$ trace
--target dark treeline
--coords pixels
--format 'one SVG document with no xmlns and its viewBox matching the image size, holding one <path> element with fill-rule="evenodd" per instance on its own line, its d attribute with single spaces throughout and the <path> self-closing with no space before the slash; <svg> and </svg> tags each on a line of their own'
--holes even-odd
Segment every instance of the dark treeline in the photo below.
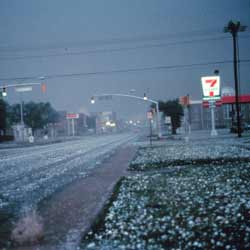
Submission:
<svg viewBox="0 0 250 250">
<path fill-rule="evenodd" d="M 23 104 L 23 117 L 24 123 L 34 131 L 38 129 L 44 129 L 48 124 L 57 122 L 59 117 L 57 111 L 53 108 L 49 102 L 44 103 L 42 102 L 38 103 L 32 102 L 27 103 Z M 7 130 L 11 128 L 14 125 L 20 123 L 21 119 L 21 113 L 20 104 L 9 105 L 8 103 L 3 100 L 0 100 L 0 134 L 5 135 Z"/>
</svg>

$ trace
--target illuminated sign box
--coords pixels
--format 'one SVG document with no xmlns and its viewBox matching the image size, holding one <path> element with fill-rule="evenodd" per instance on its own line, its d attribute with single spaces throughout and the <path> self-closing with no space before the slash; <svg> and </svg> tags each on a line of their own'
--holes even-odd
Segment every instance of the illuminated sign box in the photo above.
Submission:
<svg viewBox="0 0 250 250">
<path fill-rule="evenodd" d="M 68 113 L 66 116 L 67 119 L 79 119 L 79 114 L 75 113 Z"/>
<path fill-rule="evenodd" d="M 220 95 L 220 77 L 218 76 L 205 76 L 207 77 L 202 77 L 201 80 L 203 92 L 203 100 L 211 101 L 214 100 L 218 100 L 221 98 Z"/>
</svg>

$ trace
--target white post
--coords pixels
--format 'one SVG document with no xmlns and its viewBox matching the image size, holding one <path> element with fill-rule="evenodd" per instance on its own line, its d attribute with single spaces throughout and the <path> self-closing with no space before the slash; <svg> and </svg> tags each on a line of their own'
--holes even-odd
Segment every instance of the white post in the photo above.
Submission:
<svg viewBox="0 0 250 250">
<path fill-rule="evenodd" d="M 21 99 L 20 106 L 20 111 L 21 121 L 21 125 L 24 125 L 23 112 L 23 102 Z"/>
<path fill-rule="evenodd" d="M 24 141 L 24 125 L 23 110 L 23 101 L 21 96 L 20 109 L 20 120 L 21 128 L 20 126 L 21 132 L 21 141 Z"/>
<path fill-rule="evenodd" d="M 75 136 L 75 130 L 74 123 L 74 119 L 72 119 L 72 135 Z"/>
<path fill-rule="evenodd" d="M 212 126 L 211 132 L 211 136 L 217 136 L 218 134 L 215 128 L 215 111 L 214 113 L 215 109 L 215 103 L 214 101 L 210 101 L 209 104 L 211 111 L 211 128 Z"/>
<path fill-rule="evenodd" d="M 203 108 L 201 104 L 200 108 L 201 112 L 201 128 L 203 131 L 204 127 L 204 117 Z"/>
<path fill-rule="evenodd" d="M 190 106 L 187 106 L 188 121 L 188 133 L 191 134 L 191 117 Z"/>
<path fill-rule="evenodd" d="M 184 125 L 185 139 L 187 141 L 189 140 L 188 136 L 189 132 L 189 123 L 188 110 L 187 106 L 184 106 Z"/>
<path fill-rule="evenodd" d="M 184 126 L 186 137 L 188 134 L 189 130 L 188 115 L 188 111 L 186 105 L 184 108 Z"/>
<path fill-rule="evenodd" d="M 68 134 L 68 136 L 70 136 L 70 120 L 68 118 L 67 122 Z"/>
<path fill-rule="evenodd" d="M 161 132 L 160 119 L 159 108 L 159 104 L 160 103 L 156 102 L 156 106 L 157 118 L 157 125 L 158 137 L 161 138 L 162 136 Z"/>
</svg>

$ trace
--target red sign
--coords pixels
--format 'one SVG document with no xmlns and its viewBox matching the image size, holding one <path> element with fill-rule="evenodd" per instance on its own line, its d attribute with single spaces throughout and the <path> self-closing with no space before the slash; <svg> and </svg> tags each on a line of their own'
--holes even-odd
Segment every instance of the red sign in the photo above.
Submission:
<svg viewBox="0 0 250 250">
<path fill-rule="evenodd" d="M 210 106 L 208 101 L 203 101 L 202 105 L 203 105 L 204 108 L 209 108 L 209 106 Z M 215 103 L 215 106 L 218 107 L 222 106 L 222 101 L 221 100 L 217 100 Z"/>
<path fill-rule="evenodd" d="M 206 76 L 208 77 L 203 77 L 201 78 L 203 93 L 203 100 L 216 100 L 220 99 L 220 77 L 218 76 Z"/>
<path fill-rule="evenodd" d="M 46 91 L 46 84 L 44 83 L 41 84 L 41 89 L 44 94 Z"/>
<path fill-rule="evenodd" d="M 209 108 L 209 102 L 207 101 L 203 101 L 203 103 L 202 103 L 204 108 Z"/>
<path fill-rule="evenodd" d="M 222 101 L 221 100 L 217 100 L 215 104 L 216 106 L 217 107 L 223 106 L 222 105 Z"/>
<path fill-rule="evenodd" d="M 217 107 L 222 105 L 225 104 L 235 104 L 236 100 L 235 96 L 222 96 L 220 100 L 217 100 L 215 104 Z M 250 96 L 249 94 L 247 95 L 243 95 L 239 96 L 239 103 L 250 103 Z M 209 107 L 209 102 L 207 101 L 203 101 L 203 107 L 205 108 Z"/>
<path fill-rule="evenodd" d="M 79 118 L 79 114 L 75 113 L 68 113 L 66 116 L 67 119 L 78 119 Z"/>
<path fill-rule="evenodd" d="M 235 104 L 236 100 L 235 96 L 223 96 L 222 99 L 223 104 Z M 239 103 L 250 103 L 250 94 L 246 95 L 240 95 L 239 98 Z"/>
</svg>

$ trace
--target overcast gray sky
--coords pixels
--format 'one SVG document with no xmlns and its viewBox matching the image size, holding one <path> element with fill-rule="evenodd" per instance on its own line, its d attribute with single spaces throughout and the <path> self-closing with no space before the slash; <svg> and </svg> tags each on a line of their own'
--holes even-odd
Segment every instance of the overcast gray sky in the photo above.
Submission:
<svg viewBox="0 0 250 250">
<path fill-rule="evenodd" d="M 103 93 L 129 93 L 129 89 L 136 89 L 135 95 L 142 96 L 145 91 L 152 99 L 159 100 L 173 99 L 189 93 L 193 99 L 201 99 L 201 91 L 200 76 L 211 75 L 215 69 L 219 69 L 223 86 L 234 86 L 233 65 L 227 62 L 233 59 L 232 48 L 232 40 L 229 34 L 223 34 L 223 28 L 231 19 L 240 21 L 245 25 L 250 26 L 250 0 L 244 0 L 181 0 L 105 0 L 77 0 L 73 1 L 59 0 L 10 0 L 0 0 L 0 85 L 7 84 L 29 82 L 36 82 L 38 77 L 46 76 L 47 92 L 43 95 L 39 88 L 22 96 L 25 101 L 50 101 L 57 110 L 82 111 L 114 110 L 125 116 L 131 117 L 145 115 L 146 103 L 134 100 L 118 98 L 109 103 L 104 102 L 91 106 L 89 102 L 91 95 Z M 241 93 L 250 93 L 250 63 L 242 63 L 240 69 Z M 250 34 L 249 30 L 240 34 L 239 42 L 241 59 L 250 60 Z M 11 103 L 18 102 L 21 98 L 13 91 L 9 90 L 7 101 Z M 193 65 L 184 69 L 181 65 Z M 197 64 L 206 64 L 210 65 L 197 66 Z M 222 62 L 217 64 L 209 63 Z"/>
</svg>

